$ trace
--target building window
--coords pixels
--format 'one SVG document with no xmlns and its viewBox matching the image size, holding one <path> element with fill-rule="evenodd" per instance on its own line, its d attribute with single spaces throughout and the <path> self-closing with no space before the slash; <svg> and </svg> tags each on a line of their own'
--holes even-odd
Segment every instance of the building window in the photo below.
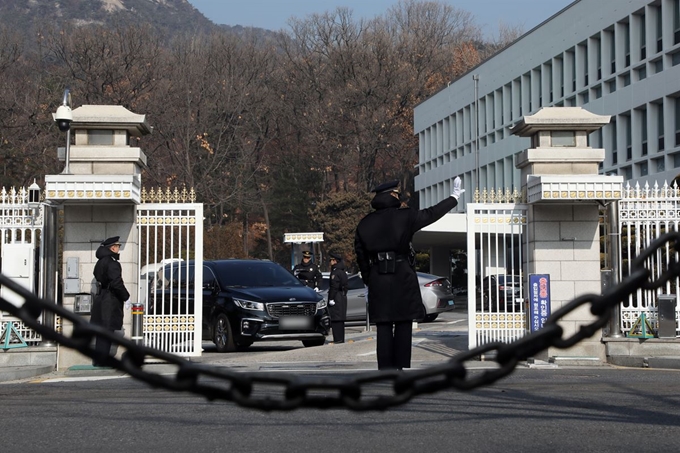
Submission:
<svg viewBox="0 0 680 453">
<path fill-rule="evenodd" d="M 625 87 L 629 86 L 631 82 L 631 79 L 630 72 L 626 72 L 620 76 L 622 86 Z"/>
<path fill-rule="evenodd" d="M 621 169 L 623 173 L 624 179 L 625 180 L 631 180 L 633 177 L 632 167 L 628 166 Z"/>
<path fill-rule="evenodd" d="M 645 109 L 640 110 L 641 128 L 640 132 L 642 141 L 642 156 L 646 156 L 648 152 L 648 146 L 647 141 L 648 143 L 647 124 L 647 110 Z"/>
<path fill-rule="evenodd" d="M 651 67 L 653 71 L 654 75 L 663 71 L 663 57 L 651 62 Z"/>
<path fill-rule="evenodd" d="M 579 97 L 580 105 L 587 104 L 589 101 L 589 93 L 587 90 L 579 94 Z"/>
<path fill-rule="evenodd" d="M 675 109 L 675 117 L 674 121 L 675 125 L 675 147 L 680 146 L 680 98 L 676 98 L 674 99 Z"/>
<path fill-rule="evenodd" d="M 637 69 L 636 72 L 636 76 L 638 81 L 644 80 L 647 76 L 646 66 L 643 65 L 643 66 Z"/>
<path fill-rule="evenodd" d="M 632 134 L 630 124 L 626 128 L 625 134 L 626 136 L 626 160 L 628 161 L 632 160 L 632 143 L 631 145 L 632 138 Z"/>
<path fill-rule="evenodd" d="M 602 87 L 601 85 L 597 85 L 593 90 L 593 95 L 595 99 L 598 99 L 602 97 Z"/>
<path fill-rule="evenodd" d="M 645 161 L 638 164 L 638 168 L 639 174 L 641 177 L 647 176 L 648 174 L 648 162 Z"/>
<path fill-rule="evenodd" d="M 612 151 L 612 165 L 616 165 L 618 164 L 618 160 L 617 153 L 615 150 L 613 153 Z"/>
<path fill-rule="evenodd" d="M 661 52 L 663 48 L 662 31 L 662 19 L 661 8 L 657 6 L 658 7 L 654 7 L 655 13 L 656 23 L 655 27 L 656 39 L 656 51 L 657 53 Z"/>
<path fill-rule="evenodd" d="M 611 39 L 610 40 L 610 52 L 611 62 L 610 64 L 611 74 L 615 74 L 616 72 L 616 52 L 615 37 L 615 33 L 613 29 L 610 35 Z"/>
<path fill-rule="evenodd" d="M 642 60 L 646 59 L 646 18 L 644 14 L 639 16 L 640 22 L 639 34 L 640 44 L 640 59 Z"/>
<path fill-rule="evenodd" d="M 601 68 L 602 64 L 602 51 L 601 46 L 602 44 L 598 34 L 598 38 L 594 39 L 596 64 L 597 70 L 597 81 L 601 80 L 602 76 L 602 72 Z"/>
<path fill-rule="evenodd" d="M 658 151 L 664 151 L 664 120 L 663 103 L 658 103 L 660 104 L 656 104 L 657 118 L 657 125 L 658 147 Z"/>
<path fill-rule="evenodd" d="M 675 153 L 677 154 L 673 154 L 673 162 L 674 168 L 676 168 L 680 167 L 680 153 Z"/>
<path fill-rule="evenodd" d="M 622 27 L 624 35 L 624 45 L 625 63 L 625 67 L 629 67 L 631 62 L 630 53 L 630 25 L 627 23 L 622 23 Z"/>
<path fill-rule="evenodd" d="M 664 158 L 660 158 L 655 160 L 656 168 L 656 172 L 659 173 L 664 172 L 665 170 L 665 163 Z"/>
<path fill-rule="evenodd" d="M 674 41 L 674 45 L 680 43 L 680 0 L 674 0 L 673 5 L 673 19 Z"/>
<path fill-rule="evenodd" d="M 607 89 L 608 93 L 614 93 L 616 90 L 616 81 L 614 78 L 613 80 L 606 82 Z"/>
<path fill-rule="evenodd" d="M 676 66 L 676 65 L 680 64 L 680 52 L 676 52 L 672 54 L 671 57 L 672 66 Z"/>
</svg>

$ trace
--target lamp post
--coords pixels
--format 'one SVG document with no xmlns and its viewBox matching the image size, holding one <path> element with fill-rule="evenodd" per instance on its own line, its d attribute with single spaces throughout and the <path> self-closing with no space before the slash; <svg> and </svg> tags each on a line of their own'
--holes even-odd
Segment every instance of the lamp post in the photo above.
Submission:
<svg viewBox="0 0 680 453">
<path fill-rule="evenodd" d="M 58 126 L 60 131 L 66 132 L 65 164 L 65 167 L 61 174 L 70 174 L 70 170 L 69 166 L 70 162 L 70 125 L 73 119 L 71 105 L 71 99 L 70 90 L 67 88 L 64 92 L 62 105 L 58 107 L 57 111 L 54 115 L 54 119 Z"/>
</svg>

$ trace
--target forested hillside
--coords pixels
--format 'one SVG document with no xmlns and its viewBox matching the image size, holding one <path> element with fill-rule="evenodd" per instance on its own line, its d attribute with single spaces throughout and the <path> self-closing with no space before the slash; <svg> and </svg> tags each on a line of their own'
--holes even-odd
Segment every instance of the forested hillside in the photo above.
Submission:
<svg viewBox="0 0 680 453">
<path fill-rule="evenodd" d="M 401 179 L 408 189 L 412 184 L 418 144 L 412 128 L 413 107 L 463 73 L 502 44 L 481 41 L 480 29 L 470 14 L 442 3 L 406 0 L 373 21 L 357 20 L 349 9 L 339 9 L 296 20 L 288 31 L 281 33 L 237 27 L 215 27 L 184 0 L 72 0 L 50 1 L 2 0 L 0 12 L 0 186 L 27 186 L 35 178 L 42 187 L 44 175 L 62 172 L 55 151 L 65 140 L 50 117 L 60 103 L 64 88 L 70 87 L 74 108 L 84 104 L 117 104 L 146 116 L 154 131 L 139 142 L 149 159 L 142 183 L 148 187 L 193 187 L 206 210 L 205 258 L 248 256 L 274 259 L 286 264 L 289 251 L 282 243 L 283 232 L 335 229 L 323 246 L 343 253 L 352 263 L 351 238 L 358 219 L 368 210 L 367 191 L 385 179 Z"/>
</svg>

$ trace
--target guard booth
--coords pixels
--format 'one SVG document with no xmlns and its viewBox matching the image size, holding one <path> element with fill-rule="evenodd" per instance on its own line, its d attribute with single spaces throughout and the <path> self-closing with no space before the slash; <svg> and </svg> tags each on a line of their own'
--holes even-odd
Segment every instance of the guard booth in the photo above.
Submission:
<svg viewBox="0 0 680 453">
<path fill-rule="evenodd" d="M 302 252 L 309 251 L 312 255 L 312 262 L 314 262 L 318 265 L 323 262 L 323 256 L 320 244 L 324 241 L 323 236 L 324 232 L 307 232 L 303 233 L 284 233 L 284 243 L 291 244 L 291 262 L 290 269 L 291 269 L 302 260 Z"/>
</svg>

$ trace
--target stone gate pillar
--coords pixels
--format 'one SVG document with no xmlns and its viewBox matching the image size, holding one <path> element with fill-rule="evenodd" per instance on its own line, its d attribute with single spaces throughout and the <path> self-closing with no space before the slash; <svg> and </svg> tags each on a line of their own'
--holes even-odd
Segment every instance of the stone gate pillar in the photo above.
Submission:
<svg viewBox="0 0 680 453">
<path fill-rule="evenodd" d="M 95 253 L 101 241 L 112 236 L 120 236 L 123 245 L 120 253 L 123 279 L 134 303 L 137 299 L 138 269 L 138 234 L 135 227 L 136 205 L 140 203 L 141 173 L 147 157 L 137 145 L 137 138 L 151 132 L 144 115 L 135 114 L 121 106 L 85 105 L 73 110 L 71 128 L 74 141 L 67 156 L 59 156 L 62 160 L 69 159 L 68 174 L 46 175 L 46 200 L 63 206 L 63 239 L 62 278 L 60 282 L 64 307 L 78 312 L 89 321 L 90 315 L 86 303 L 93 290 L 93 271 L 96 260 Z M 90 364 L 92 360 L 69 348 L 60 348 L 58 369 Z M 125 334 L 129 337 L 131 333 L 131 310 L 125 310 L 124 323 Z M 70 324 L 61 324 L 62 332 L 70 337 L 73 328 Z"/>
<path fill-rule="evenodd" d="M 526 270 L 530 274 L 548 274 L 550 278 L 551 312 L 555 311 L 578 296 L 588 293 L 601 294 L 599 207 L 621 198 L 623 177 L 598 175 L 599 163 L 605 159 L 605 150 L 601 148 L 590 148 L 587 135 L 609 123 L 610 116 L 596 115 L 579 107 L 547 107 L 533 115 L 526 116 L 511 130 L 515 135 L 531 138 L 531 147 L 518 155 L 516 165 L 521 171 L 521 179 L 528 201 L 532 206 L 528 218 L 529 254 Z M 605 346 L 601 340 L 603 336 L 599 333 L 565 351 L 550 347 L 546 356 L 538 357 L 559 363 L 576 362 L 606 362 Z M 560 324 L 564 329 L 564 338 L 571 337 L 582 325 L 589 324 L 595 319 L 586 305 L 565 318 Z M 527 287 L 527 296 L 531 297 L 532 287 Z"/>
</svg>

